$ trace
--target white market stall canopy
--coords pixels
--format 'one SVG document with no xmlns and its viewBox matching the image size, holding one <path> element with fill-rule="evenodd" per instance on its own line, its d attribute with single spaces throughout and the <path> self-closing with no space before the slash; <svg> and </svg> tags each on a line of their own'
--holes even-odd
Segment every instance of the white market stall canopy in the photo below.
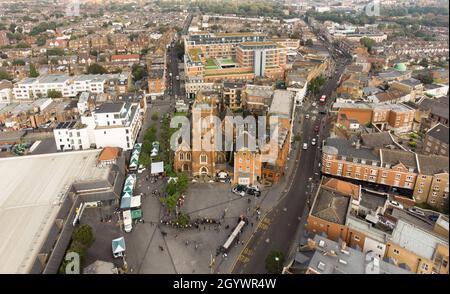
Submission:
<svg viewBox="0 0 450 294">
<path fill-rule="evenodd" d="M 131 199 L 130 209 L 131 208 L 136 208 L 141 206 L 141 196 L 139 195 L 137 196 L 133 196 Z"/>
<path fill-rule="evenodd" d="M 164 164 L 161 160 L 161 162 L 157 162 L 151 163 L 151 174 L 159 174 L 164 172 Z"/>
</svg>

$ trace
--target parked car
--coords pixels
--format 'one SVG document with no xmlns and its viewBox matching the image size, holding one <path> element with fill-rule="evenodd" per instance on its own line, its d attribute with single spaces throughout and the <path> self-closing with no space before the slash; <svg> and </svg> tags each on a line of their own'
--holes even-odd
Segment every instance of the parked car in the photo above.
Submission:
<svg viewBox="0 0 450 294">
<path fill-rule="evenodd" d="M 316 107 L 317 103 L 315 102 L 313 102 L 312 105 L 314 107 Z"/>
<path fill-rule="evenodd" d="M 408 209 L 409 212 L 418 216 L 423 216 L 421 217 L 425 216 L 425 213 L 424 212 L 420 210 L 415 207 L 411 208 Z"/>
<path fill-rule="evenodd" d="M 262 194 L 261 193 L 258 187 L 256 186 L 248 186 L 246 191 L 247 193 L 247 194 L 258 197 Z"/>
<path fill-rule="evenodd" d="M 403 209 L 403 205 L 397 202 L 398 201 L 389 200 L 388 204 L 394 207 L 396 207 L 400 209 Z"/>
<path fill-rule="evenodd" d="M 436 222 L 438 220 L 439 216 L 437 215 L 429 215 L 428 218 L 430 220 L 433 222 Z"/>
<path fill-rule="evenodd" d="M 309 117 L 309 114 L 306 114 L 305 117 L 305 119 L 309 119 L 310 115 Z"/>
<path fill-rule="evenodd" d="M 317 132 L 319 132 L 320 127 L 318 126 L 320 125 L 315 125 L 314 127 L 314 131 Z"/>
<path fill-rule="evenodd" d="M 140 165 L 137 171 L 140 175 L 144 170 L 145 172 L 146 168 L 142 165 Z"/>
<path fill-rule="evenodd" d="M 311 142 L 311 145 L 315 146 L 316 144 L 316 140 L 314 137 Z"/>
<path fill-rule="evenodd" d="M 307 143 L 303 143 L 303 150 L 307 150 L 308 146 L 308 144 Z"/>
<path fill-rule="evenodd" d="M 233 193 L 242 197 L 245 196 L 245 190 L 246 190 L 245 186 L 241 185 L 238 185 L 234 187 L 233 186 L 232 191 Z"/>
</svg>

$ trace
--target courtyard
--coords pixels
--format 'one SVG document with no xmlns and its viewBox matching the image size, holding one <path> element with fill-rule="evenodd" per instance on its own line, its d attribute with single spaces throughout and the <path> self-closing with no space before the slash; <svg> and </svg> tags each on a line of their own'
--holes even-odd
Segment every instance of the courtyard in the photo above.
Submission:
<svg viewBox="0 0 450 294">
<path fill-rule="evenodd" d="M 231 184 L 215 183 L 191 183 L 186 195 L 185 201 L 180 212 L 189 216 L 191 220 L 206 218 L 220 220 L 221 224 L 203 224 L 196 227 L 181 229 L 159 223 L 162 211 L 158 196 L 145 196 L 142 205 L 144 222 L 136 224 L 131 232 L 125 235 L 127 248 L 127 260 L 129 268 L 129 273 L 167 274 L 172 273 L 186 274 L 191 273 L 211 273 L 211 261 L 216 255 L 216 251 L 227 239 L 236 225 L 241 215 L 250 215 L 254 213 L 255 198 L 251 196 L 242 197 L 231 193 Z M 230 252 L 236 251 L 237 254 L 241 249 L 231 248 Z M 221 255 L 216 258 L 216 263 L 221 261 Z M 242 247 L 243 245 L 237 243 L 234 247 Z M 248 226 L 244 231 L 249 230 Z"/>
</svg>

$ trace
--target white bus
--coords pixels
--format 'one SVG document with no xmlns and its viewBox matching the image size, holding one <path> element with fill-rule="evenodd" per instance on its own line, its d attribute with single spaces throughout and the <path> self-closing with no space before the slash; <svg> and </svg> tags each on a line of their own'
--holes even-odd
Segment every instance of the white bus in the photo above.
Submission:
<svg viewBox="0 0 450 294">
<path fill-rule="evenodd" d="M 237 237 L 241 232 L 242 229 L 246 223 L 244 220 L 241 220 L 237 226 L 235 228 L 232 233 L 222 247 L 222 250 L 226 252 L 228 251 L 231 246 L 235 241 Z"/>
</svg>

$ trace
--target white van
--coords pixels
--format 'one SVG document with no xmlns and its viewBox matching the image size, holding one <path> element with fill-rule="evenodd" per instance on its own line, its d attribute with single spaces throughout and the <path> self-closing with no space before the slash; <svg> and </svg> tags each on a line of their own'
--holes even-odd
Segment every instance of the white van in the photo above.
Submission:
<svg viewBox="0 0 450 294">
<path fill-rule="evenodd" d="M 123 214 L 123 218 L 124 230 L 126 232 L 131 232 L 132 228 L 132 222 L 131 211 L 129 210 L 125 210 L 127 211 L 123 211 L 122 216 Z"/>
</svg>

